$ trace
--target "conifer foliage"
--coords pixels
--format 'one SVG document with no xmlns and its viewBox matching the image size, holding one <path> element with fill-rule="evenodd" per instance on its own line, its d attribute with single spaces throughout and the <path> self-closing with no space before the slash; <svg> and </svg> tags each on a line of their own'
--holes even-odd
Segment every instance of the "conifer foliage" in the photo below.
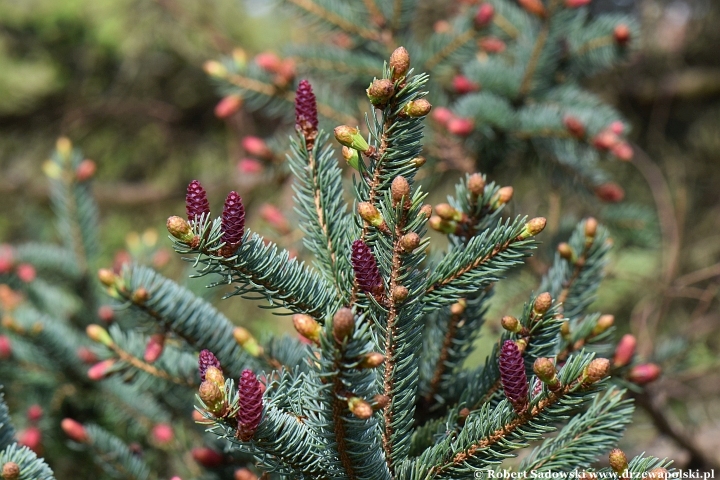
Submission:
<svg viewBox="0 0 720 480">
<path fill-rule="evenodd" d="M 206 71 L 216 80 L 222 96 L 243 99 L 242 109 L 264 116 L 291 119 L 295 76 L 312 78 L 320 116 L 334 123 L 358 124 L 362 117 L 360 96 L 363 86 L 374 106 L 383 106 L 392 94 L 392 79 L 381 79 L 368 87 L 367 76 L 401 44 L 413 52 L 413 66 L 430 74 L 429 99 L 434 107 L 428 127 L 431 140 L 425 155 L 457 170 L 489 169 L 509 158 L 538 162 L 557 179 L 576 184 L 596 194 L 601 200 L 614 202 L 622 199 L 622 188 L 610 181 L 602 166 L 604 159 L 630 161 L 634 152 L 626 138 L 628 127 L 617 111 L 582 86 L 583 80 L 621 62 L 636 47 L 638 34 L 633 18 L 617 14 L 590 15 L 589 0 L 490 0 L 455 2 L 380 1 L 366 0 L 350 4 L 336 0 L 284 0 L 276 15 L 286 10 L 299 14 L 312 32 L 318 31 L 325 42 L 287 47 L 282 57 L 268 51 L 249 59 L 240 48 L 224 59 L 206 63 Z M 432 32 L 417 26 L 426 24 L 432 18 Z"/>
<path fill-rule="evenodd" d="M 222 286 L 227 295 L 263 300 L 280 314 L 290 313 L 299 337 L 254 338 L 244 327 L 237 326 L 204 299 L 148 267 L 131 262 L 97 272 L 103 298 L 88 277 L 95 262 L 96 215 L 80 153 L 63 139 L 45 170 L 52 182 L 63 247 L 34 244 L 0 248 L 0 367 L 14 406 L 27 396 L 45 399 L 55 430 L 67 443 L 48 452 L 58 458 L 73 450 L 90 454 L 102 471 L 96 478 L 151 479 L 176 478 L 409 479 L 472 478 L 478 471 L 497 472 L 522 449 L 529 449 L 518 469 L 524 472 L 585 471 L 589 477 L 600 455 L 609 455 L 611 468 L 601 471 L 611 479 L 662 473 L 669 462 L 642 455 L 629 460 L 615 446 L 634 410 L 622 387 L 652 381 L 660 372 L 656 365 L 638 363 L 634 338 L 626 336 L 613 347 L 613 317 L 588 311 L 601 280 L 611 242 L 606 229 L 590 217 L 579 224 L 567 242 L 559 245 L 552 267 L 520 311 L 506 313 L 501 319 L 486 318 L 495 287 L 531 254 L 545 226 L 545 218 L 508 217 L 505 207 L 514 195 L 512 187 L 497 185 L 481 174 L 464 175 L 448 201 L 431 207 L 416 177 L 423 164 L 424 125 L 435 109 L 429 76 L 413 69 L 428 60 L 414 61 L 406 48 L 398 47 L 365 92 L 370 107 L 363 129 L 354 124 L 336 126 L 331 135 L 320 129 L 322 110 L 310 81 L 299 81 L 289 167 L 294 175 L 295 205 L 312 264 L 304 263 L 245 226 L 246 212 L 240 195 L 230 191 L 220 215 L 210 213 L 207 191 L 195 180 L 187 188 L 185 217 L 171 216 L 166 223 L 175 248 L 211 286 Z M 18 448 L 5 405 L 0 403 L 0 465 L 3 479 L 53 478 L 46 464 L 37 457 L 42 441 Z M 469 368 L 464 365 L 487 321 L 503 327 L 483 365 Z M 352 186 L 344 185 L 338 162 L 341 154 L 355 170 Z M 442 253 L 426 234 L 429 227 L 446 236 Z M 117 310 L 97 310 L 104 298 L 113 298 Z M 490 12 L 486 7 L 479 23 L 484 26 Z M 27 416 L 37 422 L 38 410 Z"/>
</svg>

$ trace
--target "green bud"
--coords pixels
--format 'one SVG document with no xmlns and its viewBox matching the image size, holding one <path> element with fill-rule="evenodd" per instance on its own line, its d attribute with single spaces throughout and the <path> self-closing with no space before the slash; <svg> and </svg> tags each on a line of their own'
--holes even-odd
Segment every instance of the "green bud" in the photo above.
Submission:
<svg viewBox="0 0 720 480">
<path fill-rule="evenodd" d="M 334 128 L 334 133 L 335 137 L 339 143 L 347 147 L 352 148 L 361 152 L 367 152 L 370 148 L 367 142 L 362 136 L 357 128 L 353 128 L 346 125 L 342 125 Z"/>
<path fill-rule="evenodd" d="M 355 169 L 359 171 L 359 155 L 357 150 L 344 146 L 342 148 L 342 154 L 345 159 L 350 166 Z"/>
</svg>

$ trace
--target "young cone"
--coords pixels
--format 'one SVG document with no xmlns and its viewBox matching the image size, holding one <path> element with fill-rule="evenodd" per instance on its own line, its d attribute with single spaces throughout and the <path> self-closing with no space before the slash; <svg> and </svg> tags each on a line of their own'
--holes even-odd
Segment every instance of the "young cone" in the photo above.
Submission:
<svg viewBox="0 0 720 480">
<path fill-rule="evenodd" d="M 523 413 L 527 407 L 528 401 L 528 383 L 523 359 L 522 355 L 515 342 L 506 339 L 501 349 L 499 360 L 499 367 L 502 385 L 506 396 L 513 406 L 514 410 L 519 414 Z"/>
<path fill-rule="evenodd" d="M 262 390 L 260 383 L 254 373 L 248 369 L 244 369 L 238 383 L 239 407 L 237 418 L 238 425 L 237 436 L 240 440 L 245 441 L 251 440 L 261 420 L 263 407 Z"/>
<path fill-rule="evenodd" d="M 361 291 L 374 295 L 382 293 L 384 289 L 382 279 L 377 264 L 376 260 L 371 250 L 363 240 L 355 240 L 352 245 L 351 261 L 355 275 L 356 282 Z"/>
<path fill-rule="evenodd" d="M 186 210 L 188 221 L 194 221 L 203 215 L 210 216 L 210 210 L 206 192 L 198 180 L 194 180 L 187 186 L 186 203 Z"/>
</svg>

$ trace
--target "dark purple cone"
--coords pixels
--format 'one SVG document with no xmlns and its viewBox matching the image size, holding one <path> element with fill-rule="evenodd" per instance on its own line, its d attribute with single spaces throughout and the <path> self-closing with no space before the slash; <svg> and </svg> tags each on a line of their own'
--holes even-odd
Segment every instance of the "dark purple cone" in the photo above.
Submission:
<svg viewBox="0 0 720 480">
<path fill-rule="evenodd" d="M 296 128 L 302 133 L 306 140 L 307 149 L 312 149 L 316 136 L 317 138 L 318 120 L 317 107 L 316 98 L 312 90 L 310 83 L 306 80 L 302 80 L 299 84 L 296 93 L 295 102 Z"/>
<path fill-rule="evenodd" d="M 205 349 L 200 352 L 198 363 L 201 381 L 205 381 L 205 373 L 209 367 L 215 367 L 221 370 L 221 365 L 219 361 L 213 353 L 206 349 Z"/>
<path fill-rule="evenodd" d="M 193 221 L 204 214 L 210 215 L 210 210 L 206 192 L 199 182 L 197 180 L 193 180 L 187 187 L 186 202 L 186 207 L 187 217 L 189 221 Z"/>
<path fill-rule="evenodd" d="M 513 406 L 516 412 L 520 414 L 526 409 L 528 401 L 528 383 L 523 359 L 522 355 L 514 341 L 506 340 L 502 346 L 499 358 L 499 367 L 502 385 L 506 396 Z"/>
<path fill-rule="evenodd" d="M 377 294 L 382 293 L 383 289 L 382 279 L 374 256 L 371 250 L 363 240 L 355 240 L 352 245 L 351 263 L 355 273 L 355 277 L 358 287 L 364 292 L 372 294 Z"/>
<path fill-rule="evenodd" d="M 222 240 L 229 247 L 235 249 L 241 242 L 244 234 L 245 212 L 241 197 L 235 191 L 231 191 L 227 197 L 224 205 L 221 223 L 222 233 L 223 231 Z"/>
<path fill-rule="evenodd" d="M 251 440 L 261 420 L 263 407 L 263 393 L 262 386 L 253 372 L 248 369 L 244 369 L 238 382 L 239 408 L 237 415 L 238 426 L 237 435 L 240 440 L 245 441 Z"/>
</svg>

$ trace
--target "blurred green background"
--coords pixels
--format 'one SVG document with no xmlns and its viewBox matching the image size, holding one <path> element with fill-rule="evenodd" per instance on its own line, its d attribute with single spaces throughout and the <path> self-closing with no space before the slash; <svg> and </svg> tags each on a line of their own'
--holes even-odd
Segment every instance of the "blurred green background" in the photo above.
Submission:
<svg viewBox="0 0 720 480">
<path fill-rule="evenodd" d="M 0 0 L 0 241 L 15 243 L 32 239 L 52 240 L 55 234 L 42 167 L 58 136 L 65 135 L 98 165 L 95 190 L 101 208 L 104 257 L 108 265 L 119 250 L 166 249 L 163 231 L 166 217 L 183 212 L 184 190 L 189 180 L 200 177 L 217 206 L 228 190 L 237 189 L 248 205 L 251 226 L 265 232 L 269 229 L 258 213 L 264 201 L 276 204 L 293 220 L 287 189 L 259 188 L 238 172 L 241 137 L 273 130 L 260 118 L 241 113 L 225 122 L 212 115 L 219 99 L 201 65 L 240 46 L 251 55 L 291 42 L 308 41 L 312 36 L 299 22 L 263 1 L 213 0 L 202 2 L 187 0 Z M 655 220 L 629 227 L 633 236 L 617 231 L 615 254 L 596 309 L 615 314 L 621 331 L 630 331 L 638 337 L 640 354 L 664 363 L 665 377 L 650 388 L 643 401 L 650 403 L 624 440 L 629 451 L 644 450 L 678 459 L 678 466 L 718 465 L 720 448 L 720 360 L 720 315 L 717 296 L 720 289 L 720 34 L 720 2 L 714 0 L 594 0 L 592 9 L 632 11 L 644 26 L 640 50 L 627 65 L 592 80 L 589 87 L 619 109 L 631 121 L 636 153 L 634 162 L 610 165 L 616 179 L 625 189 L 628 208 L 646 209 Z M 563 225 L 589 214 L 603 215 L 602 205 L 547 190 L 542 178 L 526 176 L 515 168 L 493 171 L 493 180 L 515 186 L 515 211 L 549 217 L 548 244 Z M 497 299 L 493 318 L 535 286 L 553 253 L 548 248 Z M 219 305 L 233 318 L 259 332 L 266 328 L 288 330 L 289 322 L 252 308 L 249 302 L 234 300 Z M 432 204 L 443 200 L 458 173 L 450 172 L 432 184 Z M 292 248 L 299 245 L 297 231 L 269 233 L 270 238 Z M 180 276 L 183 263 L 172 255 L 165 272 Z M 439 0 L 425 0 L 423 6 L 430 14 Z M 157 255 L 146 260 L 165 264 Z"/>
</svg>

